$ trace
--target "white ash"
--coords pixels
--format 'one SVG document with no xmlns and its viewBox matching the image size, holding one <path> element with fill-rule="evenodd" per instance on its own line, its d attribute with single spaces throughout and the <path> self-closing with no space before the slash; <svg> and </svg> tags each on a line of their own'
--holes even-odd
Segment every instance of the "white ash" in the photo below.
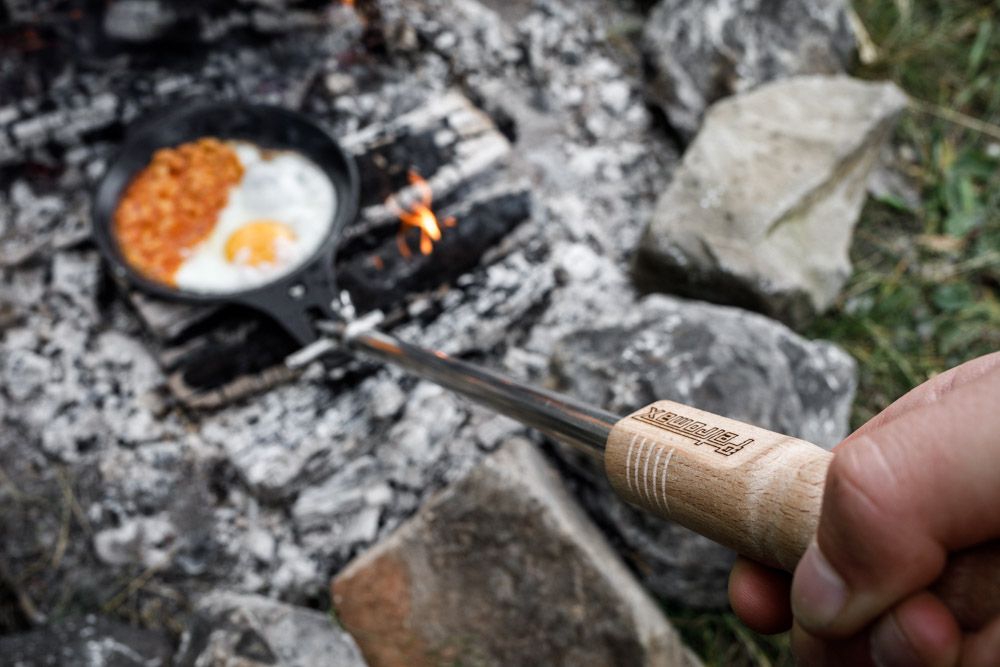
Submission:
<svg viewBox="0 0 1000 667">
<path fill-rule="evenodd" d="M 176 529 L 164 515 L 129 520 L 117 528 L 108 528 L 96 534 L 94 540 L 94 547 L 98 557 L 107 564 L 120 566 L 132 563 L 139 563 L 146 567 L 160 567 L 167 563 L 171 556 L 170 544 L 176 539 Z"/>
<path fill-rule="evenodd" d="M 385 494 L 389 487 L 383 483 L 370 487 L 359 484 L 359 480 L 372 479 L 376 477 L 373 473 L 378 464 L 373 456 L 366 456 L 355 460 L 323 482 L 304 490 L 298 497 L 291 509 L 293 519 L 301 531 L 323 529 L 335 522 L 338 518 L 355 513 L 371 505 L 376 506 L 384 504 L 391 499 L 391 494 Z"/>
<path fill-rule="evenodd" d="M 51 372 L 51 363 L 48 358 L 25 349 L 12 348 L 4 357 L 5 368 L 3 373 L 8 377 L 18 377 L 18 382 L 7 385 L 7 393 L 11 400 L 22 403 L 40 393 Z"/>
<path fill-rule="evenodd" d="M 277 568 L 273 570 L 269 577 L 264 589 L 286 597 L 301 598 L 303 591 L 313 593 L 325 585 L 324 577 L 320 572 L 314 559 L 310 558 L 302 549 L 293 542 L 283 542 L 278 546 Z"/>
<path fill-rule="evenodd" d="M 275 556 L 276 541 L 273 535 L 265 529 L 260 527 L 256 527 L 247 532 L 246 543 L 248 549 L 252 556 L 262 563 L 266 564 L 271 562 Z"/>
</svg>

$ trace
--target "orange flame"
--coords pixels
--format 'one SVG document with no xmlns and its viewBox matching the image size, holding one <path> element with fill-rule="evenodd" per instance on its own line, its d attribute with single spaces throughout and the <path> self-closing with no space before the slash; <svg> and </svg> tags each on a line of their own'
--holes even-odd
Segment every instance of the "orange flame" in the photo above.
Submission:
<svg viewBox="0 0 1000 667">
<path fill-rule="evenodd" d="M 406 241 L 405 235 L 409 228 L 415 228 L 420 230 L 419 246 L 421 254 L 428 255 L 432 252 L 434 243 L 441 240 L 442 234 L 441 227 L 436 216 L 431 209 L 433 194 L 429 185 L 416 171 L 411 169 L 408 173 L 409 182 L 415 187 L 420 196 L 420 201 L 411 206 L 409 211 L 401 210 L 394 197 L 390 196 L 386 203 L 398 216 L 402 223 L 396 237 L 397 245 L 401 255 L 406 258 L 412 257 L 412 253 Z M 448 217 L 441 223 L 446 227 L 454 227 L 456 223 L 455 217 Z"/>
</svg>

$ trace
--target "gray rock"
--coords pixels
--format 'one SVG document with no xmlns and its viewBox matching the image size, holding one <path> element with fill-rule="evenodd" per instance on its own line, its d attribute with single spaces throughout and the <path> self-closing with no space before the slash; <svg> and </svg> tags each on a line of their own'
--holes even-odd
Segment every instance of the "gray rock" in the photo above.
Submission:
<svg viewBox="0 0 1000 667">
<path fill-rule="evenodd" d="M 371 665 L 506 664 L 603 665 L 609 664 L 698 665 L 662 614 L 567 493 L 554 472 L 530 443 L 515 438 L 476 467 L 470 474 L 429 501 L 412 520 L 350 564 L 333 581 L 333 596 L 339 617 Z"/>
<path fill-rule="evenodd" d="M 653 295 L 620 316 L 563 338 L 552 357 L 552 378 L 558 389 L 622 415 L 662 398 L 677 401 L 831 447 L 846 435 L 850 408 L 856 384 L 854 361 L 833 344 L 807 341 L 775 321 L 741 310 Z M 631 557 L 647 586 L 668 600 L 698 607 L 720 607 L 726 604 L 726 579 L 732 556 L 725 549 L 689 531 L 625 505 L 613 493 L 602 476 L 584 463 L 571 460 L 579 478 L 579 492 L 589 510 Z"/>
<path fill-rule="evenodd" d="M 339 667 L 365 667 L 355 642 L 336 625 L 330 615 L 313 610 L 287 605 L 263 597 L 216 591 L 197 601 L 194 618 L 184 635 L 176 662 L 177 667 L 190 667 L 205 665 L 238 665 L 247 667 L 278 665 L 285 667 L 310 667 L 314 665 L 335 665 Z"/>
<path fill-rule="evenodd" d="M 759 310 L 789 323 L 802 324 L 831 305 L 850 273 L 849 250 L 853 231 L 865 198 L 868 175 L 907 98 L 891 83 L 870 83 L 843 77 L 815 77 L 791 78 L 721 102 L 714 106 L 666 191 L 660 199 L 640 245 L 637 275 L 651 288 L 682 293 Z"/>
<path fill-rule="evenodd" d="M 644 31 L 642 48 L 651 73 L 648 83 L 648 96 L 664 110 L 671 125 L 688 140 L 697 132 L 704 112 L 714 102 L 733 93 L 746 91 L 766 82 L 800 74 L 832 74 L 844 71 L 853 59 L 855 40 L 847 15 L 848 3 L 844 0 L 662 0 L 651 13 Z"/>
<path fill-rule="evenodd" d="M 0 636 L 0 653 L 4 664 L 13 667 L 29 667 L 39 665 L 72 665 L 82 667 L 157 667 L 171 664 L 171 646 L 166 634 L 131 627 L 103 617 L 90 615 L 69 619 L 25 634 Z"/>
</svg>

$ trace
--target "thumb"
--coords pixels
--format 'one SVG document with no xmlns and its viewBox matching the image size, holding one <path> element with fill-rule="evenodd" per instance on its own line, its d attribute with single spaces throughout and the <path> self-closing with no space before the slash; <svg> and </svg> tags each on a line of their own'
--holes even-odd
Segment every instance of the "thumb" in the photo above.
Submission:
<svg viewBox="0 0 1000 667">
<path fill-rule="evenodd" d="M 821 636 L 845 636 L 854 634 L 904 598 L 927 587 L 942 573 L 949 553 L 1000 536 L 1000 484 L 996 481 L 1000 463 L 1000 413 L 995 402 L 1000 393 L 1000 372 L 991 371 L 952 390 L 935 401 L 857 435 L 838 447 L 828 472 L 817 536 L 797 567 L 792 586 L 792 606 L 797 622 L 810 632 Z"/>
</svg>

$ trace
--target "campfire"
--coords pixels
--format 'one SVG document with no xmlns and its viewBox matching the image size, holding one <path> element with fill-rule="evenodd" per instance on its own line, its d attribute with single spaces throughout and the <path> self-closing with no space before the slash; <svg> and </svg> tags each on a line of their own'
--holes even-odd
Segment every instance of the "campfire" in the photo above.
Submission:
<svg viewBox="0 0 1000 667">
<path fill-rule="evenodd" d="M 510 642 L 507 663 L 556 662 L 578 650 L 628 664 L 656 663 L 658 646 L 686 651 L 643 588 L 673 603 L 695 607 L 724 605 L 729 554 L 673 525 L 654 522 L 611 496 L 597 468 L 537 433 L 397 369 L 341 353 L 308 355 L 279 320 L 246 305 L 181 302 L 135 289 L 96 249 L 92 227 L 96 186 L 137 128 L 196 101 L 252 103 L 291 110 L 334 139 L 357 169 L 358 214 L 345 222 L 330 253 L 335 306 L 391 338 L 537 386 L 553 387 L 618 416 L 664 395 L 686 402 L 755 396 L 741 418 L 793 432 L 788 424 L 766 424 L 772 405 L 822 436 L 839 427 L 851 381 L 840 356 L 737 312 L 638 294 L 629 272 L 637 246 L 680 151 L 645 107 L 633 46 L 607 36 L 614 25 L 633 25 L 632 10 L 615 3 L 607 16 L 582 3 L 431 2 L 286 0 L 228 2 L 10 0 L 0 10 L 6 55 L 0 138 L 0 375 L 0 504 L 6 508 L 0 590 L 11 637 L 42 627 L 77 609 L 167 637 L 165 653 L 182 665 L 209 654 L 270 657 L 330 646 L 309 633 L 347 633 L 329 622 L 330 611 L 377 609 L 369 639 L 382 629 L 416 631 L 438 621 L 456 638 L 487 628 L 488 641 Z M 395 617 L 374 603 L 405 599 L 411 581 L 460 604 L 457 611 L 411 607 L 418 617 Z M 642 464 L 679 466 L 680 455 L 642 450 Z M 308 630 L 300 642 L 275 643 L 275 632 L 290 625 Z M 361 664 L 329 653 L 301 664 Z M 414 643 L 381 642 L 405 661 Z M 462 663 L 461 647 L 447 646 L 435 657 Z M 641 460 L 625 449 L 626 484 Z M 377 575 L 350 582 L 359 561 Z M 579 632 L 581 617 L 609 631 Z M 329 310 L 309 315 L 334 331 Z M 396 568 L 410 557 L 422 559 L 412 572 Z M 810 394 L 788 379 L 793 365 Z M 293 299 L 303 284 L 278 285 Z M 648 478 L 659 491 L 667 475 Z"/>
<path fill-rule="evenodd" d="M 419 231 L 419 246 L 421 254 L 428 255 L 432 253 L 434 243 L 441 240 L 442 234 L 441 226 L 431 207 L 433 199 L 433 193 L 427 182 L 412 168 L 408 173 L 409 182 L 420 193 L 420 200 L 412 205 L 409 210 L 404 210 L 398 205 L 394 196 L 390 196 L 386 203 L 389 208 L 396 212 L 402 223 L 396 237 L 397 245 L 402 256 L 409 259 L 412 255 L 406 237 L 408 230 L 415 229 Z M 456 226 L 456 220 L 452 215 L 443 220 L 443 227 L 452 227 Z"/>
</svg>

